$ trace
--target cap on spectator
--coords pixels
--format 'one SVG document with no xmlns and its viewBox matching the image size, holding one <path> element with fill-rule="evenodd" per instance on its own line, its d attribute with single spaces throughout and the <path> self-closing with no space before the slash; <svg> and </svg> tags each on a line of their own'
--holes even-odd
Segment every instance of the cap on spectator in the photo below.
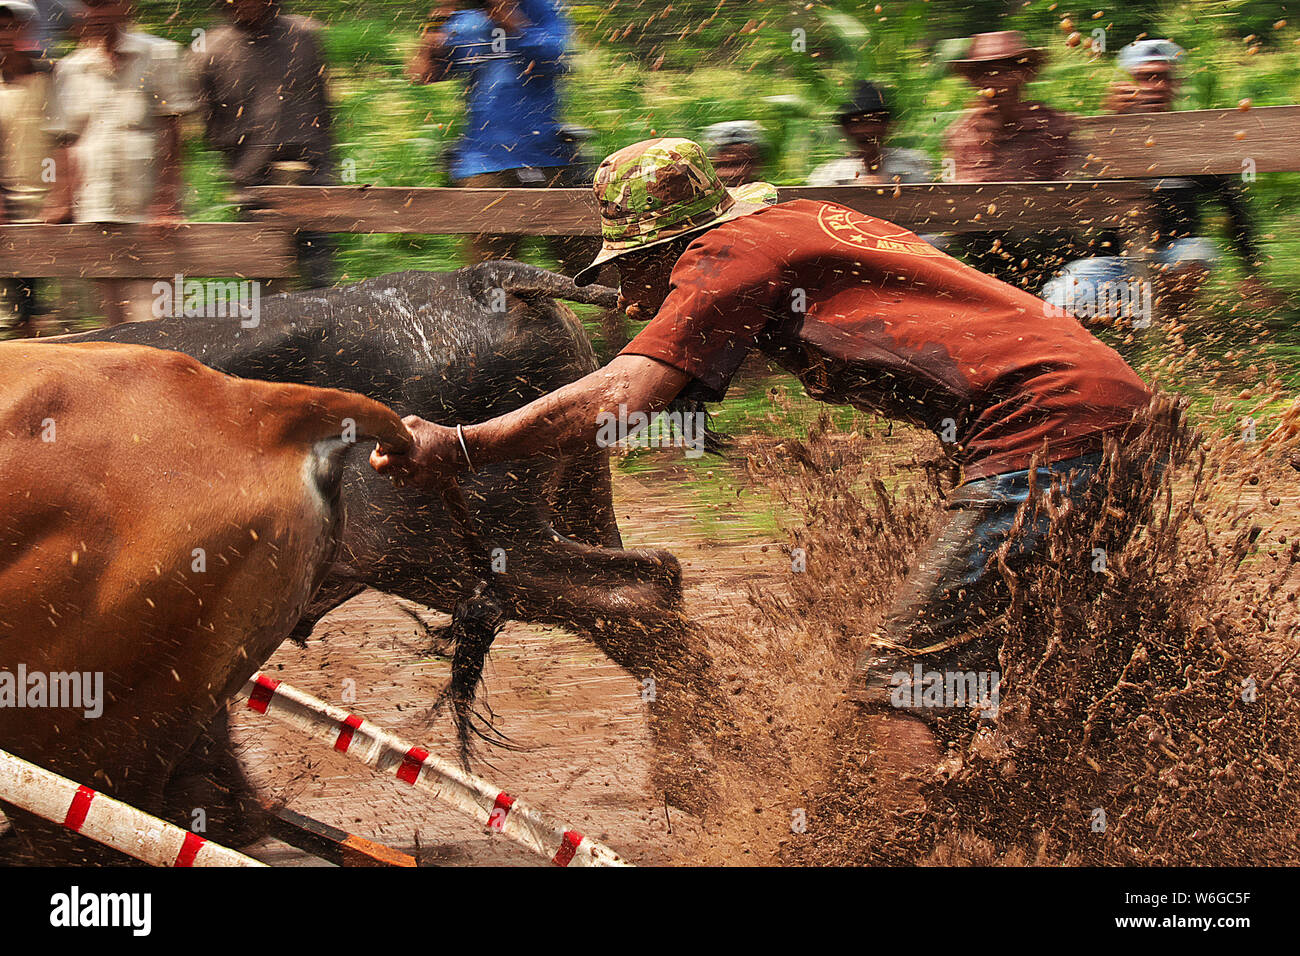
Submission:
<svg viewBox="0 0 1300 956">
<path fill-rule="evenodd" d="M 712 124 L 704 130 L 701 137 L 701 143 L 709 149 L 714 150 L 733 145 L 751 145 L 763 150 L 767 144 L 764 130 L 757 122 L 745 120 L 736 120 Z"/>
<path fill-rule="evenodd" d="M 1144 39 L 1126 45 L 1118 53 L 1118 64 L 1121 69 L 1130 74 L 1143 65 L 1154 62 L 1177 63 L 1185 55 L 1185 50 L 1169 39 Z"/>
<path fill-rule="evenodd" d="M 883 114 L 893 116 L 883 88 L 870 80 L 860 80 L 856 85 L 852 99 L 841 105 L 836 118 L 841 123 L 854 116 L 874 114 Z"/>
<path fill-rule="evenodd" d="M 36 8 L 27 0 L 0 0 L 0 10 L 8 10 L 18 21 L 28 21 L 34 19 L 37 14 Z"/>
<path fill-rule="evenodd" d="M 1008 66 L 1023 66 L 1036 71 L 1045 57 L 1045 49 L 1028 47 L 1020 31 L 1009 30 L 976 34 L 971 40 L 963 58 L 949 60 L 949 66 L 952 71 L 964 75 L 985 70 L 989 67 L 1004 63 Z"/>
</svg>

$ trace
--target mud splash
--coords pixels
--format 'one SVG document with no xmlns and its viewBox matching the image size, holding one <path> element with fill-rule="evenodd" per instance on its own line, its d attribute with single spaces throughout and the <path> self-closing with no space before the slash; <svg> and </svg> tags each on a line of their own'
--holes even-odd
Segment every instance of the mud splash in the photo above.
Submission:
<svg viewBox="0 0 1300 956">
<path fill-rule="evenodd" d="M 1300 740 L 1300 681 L 1296 673 L 1297 475 L 1290 461 L 1300 429 L 1300 405 L 1262 442 L 1199 438 L 1164 401 L 1138 439 L 1110 446 L 1089 508 L 1072 507 L 1056 490 L 1030 503 L 1045 510 L 1052 527 L 1039 559 L 1017 573 L 1001 563 L 1014 597 L 998 627 L 1003 631 L 1001 704 L 997 726 L 975 720 L 945 726 L 944 776 L 927 783 L 925 811 L 903 814 L 884 810 L 890 780 L 870 779 L 862 764 L 872 746 L 856 708 L 843 697 L 857 655 L 933 525 L 951 477 L 940 463 L 915 459 L 875 468 L 882 442 L 819 423 L 806 441 L 760 447 L 750 458 L 750 471 L 786 507 L 790 550 L 803 549 L 808 568 L 782 588 L 751 588 L 748 613 L 708 634 L 717 685 L 711 711 L 721 812 L 710 823 L 713 862 L 1011 864 L 1253 864 L 1297 861 L 1300 790 L 1294 769 Z M 897 482 L 920 469 L 926 480 Z M 1172 464 L 1162 471 L 1152 463 L 1168 455 Z"/>
</svg>

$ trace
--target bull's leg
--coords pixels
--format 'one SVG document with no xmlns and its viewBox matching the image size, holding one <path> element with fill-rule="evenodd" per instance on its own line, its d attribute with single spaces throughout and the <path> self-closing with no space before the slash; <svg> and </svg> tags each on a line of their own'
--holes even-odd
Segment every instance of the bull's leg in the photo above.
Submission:
<svg viewBox="0 0 1300 956">
<path fill-rule="evenodd" d="M 189 819 L 198 808 L 203 810 L 215 840 L 237 847 L 253 842 L 265 833 L 268 821 L 237 757 L 231 738 L 227 710 L 223 707 L 197 737 L 193 745 L 181 759 L 166 785 L 165 802 L 169 820 Z M 288 638 L 303 646 L 319 621 L 330 612 L 364 590 L 365 585 L 351 578 L 341 563 L 324 581 Z"/>
<path fill-rule="evenodd" d="M 701 816 L 709 809 L 713 794 L 709 778 L 714 766 L 710 747 L 703 742 L 715 738 L 707 726 L 717 708 L 710 705 L 715 689 L 708 650 L 692 640 L 694 632 L 683 616 L 674 613 L 653 629 L 614 624 L 592 630 L 588 636 L 613 660 L 640 681 L 643 699 L 648 699 L 649 728 L 655 751 L 652 776 L 653 785 L 673 804 Z"/>
<path fill-rule="evenodd" d="M 208 838 L 234 848 L 246 846 L 265 835 L 270 822 L 260 803 L 255 789 L 246 776 L 231 739 L 228 710 L 223 706 L 177 765 L 164 790 L 164 817 L 170 821 L 189 828 L 201 813 L 206 828 L 203 834 Z"/>
<path fill-rule="evenodd" d="M 484 543 L 498 549 L 492 584 L 499 599 L 504 600 L 511 616 L 524 620 L 595 629 L 615 624 L 653 630 L 676 616 L 681 600 L 680 565 L 669 552 L 647 549 L 625 550 L 591 546 L 569 539 L 546 526 L 524 537 Z"/>
<path fill-rule="evenodd" d="M 329 613 L 366 589 L 365 583 L 334 573 L 333 569 L 315 594 L 298 622 L 290 633 L 289 638 L 299 645 L 304 645 L 319 621 Z"/>
<path fill-rule="evenodd" d="M 701 741 L 714 735 L 704 732 L 715 708 L 709 706 L 714 688 L 708 651 L 692 640 L 694 634 L 681 613 L 680 566 L 670 553 L 650 550 L 618 550 L 589 546 L 552 534 L 541 542 L 515 543 L 506 551 L 514 561 L 512 578 L 498 585 L 498 594 L 522 584 L 529 593 L 550 592 L 556 599 L 545 611 L 565 623 L 586 619 L 585 632 L 602 651 L 642 683 L 643 697 L 649 699 L 650 728 L 655 747 L 654 782 L 670 801 L 691 812 L 704 813 L 711 801 L 711 753 Z"/>
<path fill-rule="evenodd" d="M 582 543 L 610 548 L 622 548 L 622 541 L 616 519 L 607 451 L 600 450 L 572 456 L 564 460 L 556 470 L 550 497 L 554 525 L 559 532 Z"/>
</svg>

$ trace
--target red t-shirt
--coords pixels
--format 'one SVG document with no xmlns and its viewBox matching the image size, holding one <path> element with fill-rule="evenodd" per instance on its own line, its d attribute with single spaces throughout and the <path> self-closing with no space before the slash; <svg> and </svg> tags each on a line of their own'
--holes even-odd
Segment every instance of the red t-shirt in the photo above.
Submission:
<svg viewBox="0 0 1300 956">
<path fill-rule="evenodd" d="M 900 227 L 832 203 L 798 200 L 764 209 L 705 232 L 688 247 L 673 269 L 668 297 L 657 315 L 623 351 L 661 360 L 698 380 L 710 398 L 720 399 L 751 348 L 759 348 L 800 379 L 812 396 L 833 403 L 848 404 L 927 427 L 943 438 L 956 438 L 953 453 L 969 480 L 1026 468 L 1046 442 L 1048 463 L 1099 450 L 1103 433 L 1124 428 L 1151 397 L 1146 387 L 1125 361 L 1071 318 L 1030 295 L 951 258 Z"/>
</svg>

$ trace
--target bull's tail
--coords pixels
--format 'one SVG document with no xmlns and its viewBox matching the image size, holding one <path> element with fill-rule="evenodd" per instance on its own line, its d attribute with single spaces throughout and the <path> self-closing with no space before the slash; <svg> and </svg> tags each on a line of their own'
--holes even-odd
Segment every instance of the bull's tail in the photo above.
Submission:
<svg viewBox="0 0 1300 956">
<path fill-rule="evenodd" d="M 308 444 L 337 441 L 345 445 L 370 440 L 377 441 L 389 451 L 400 453 L 407 451 L 414 440 L 396 412 L 381 403 L 352 392 L 286 384 L 285 389 L 300 390 L 297 413 L 290 426 L 293 437 Z"/>
<path fill-rule="evenodd" d="M 494 260 L 463 268 L 460 272 L 472 296 L 488 304 L 494 290 L 499 289 L 523 299 L 547 297 L 608 308 L 616 308 L 618 300 L 618 291 L 598 284 L 579 288 L 569 277 L 534 266 L 509 260 Z"/>
<path fill-rule="evenodd" d="M 313 483 L 323 502 L 338 502 L 349 452 L 373 439 L 394 453 L 409 450 L 413 440 L 409 431 L 395 412 L 382 404 L 355 393 L 298 385 L 278 385 L 277 408 L 284 417 L 284 438 L 306 450 L 306 474 Z"/>
</svg>

